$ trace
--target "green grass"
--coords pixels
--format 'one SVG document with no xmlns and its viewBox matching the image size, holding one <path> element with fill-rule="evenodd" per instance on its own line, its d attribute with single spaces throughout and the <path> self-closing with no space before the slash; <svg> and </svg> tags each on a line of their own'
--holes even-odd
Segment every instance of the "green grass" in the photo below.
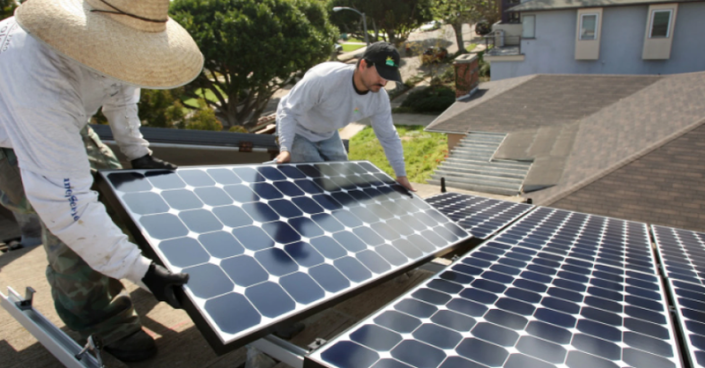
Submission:
<svg viewBox="0 0 705 368">
<path fill-rule="evenodd" d="M 342 51 L 345 52 L 351 52 L 359 49 L 363 47 L 364 47 L 364 45 L 352 44 L 343 43 L 341 46 L 342 46 Z"/>
<path fill-rule="evenodd" d="M 425 132 L 423 126 L 397 126 L 397 130 L 402 140 L 406 165 L 407 175 L 411 182 L 424 183 L 429 179 L 437 167 L 448 155 L 446 134 Z M 383 150 L 371 127 L 367 127 L 350 140 L 349 160 L 369 160 L 394 178 L 395 174 L 388 162 Z"/>
</svg>

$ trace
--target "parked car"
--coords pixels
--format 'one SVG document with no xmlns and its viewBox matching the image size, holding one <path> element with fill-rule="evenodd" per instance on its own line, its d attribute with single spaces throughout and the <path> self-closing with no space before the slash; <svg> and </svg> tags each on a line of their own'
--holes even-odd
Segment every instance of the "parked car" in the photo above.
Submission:
<svg viewBox="0 0 705 368">
<path fill-rule="evenodd" d="M 489 22 L 483 21 L 479 21 L 475 26 L 475 31 L 477 35 L 484 36 L 488 34 L 492 31 L 491 24 L 490 26 Z"/>
<path fill-rule="evenodd" d="M 435 20 L 423 24 L 419 29 L 421 31 L 429 31 L 439 29 L 441 26 L 441 22 Z"/>
<path fill-rule="evenodd" d="M 432 46 L 424 51 L 422 58 L 422 63 L 425 64 L 443 61 L 448 55 L 448 52 L 446 48 Z"/>
</svg>

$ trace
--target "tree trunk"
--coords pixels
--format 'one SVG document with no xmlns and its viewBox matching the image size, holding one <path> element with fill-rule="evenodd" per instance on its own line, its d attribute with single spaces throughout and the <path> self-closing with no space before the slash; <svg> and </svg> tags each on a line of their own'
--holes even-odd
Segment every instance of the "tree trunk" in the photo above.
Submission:
<svg viewBox="0 0 705 368">
<path fill-rule="evenodd" d="M 396 46 L 397 46 L 397 40 L 396 35 L 394 30 L 386 30 L 386 31 L 388 38 L 388 42 Z"/>
<path fill-rule="evenodd" d="M 374 42 L 380 41 L 379 40 L 379 30 L 377 26 L 375 21 L 373 19 L 373 25 L 375 34 L 374 38 Z"/>
<path fill-rule="evenodd" d="M 458 54 L 464 54 L 468 52 L 465 48 L 462 31 L 462 22 L 458 22 L 451 25 L 454 30 L 458 47 Z"/>
</svg>

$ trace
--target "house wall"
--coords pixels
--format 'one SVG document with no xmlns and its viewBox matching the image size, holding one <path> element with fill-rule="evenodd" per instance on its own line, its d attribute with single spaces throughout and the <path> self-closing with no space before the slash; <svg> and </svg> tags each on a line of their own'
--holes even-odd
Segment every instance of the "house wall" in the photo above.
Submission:
<svg viewBox="0 0 705 368">
<path fill-rule="evenodd" d="M 644 36 L 647 24 L 648 5 L 603 8 L 602 33 L 598 60 L 575 60 L 575 49 L 577 22 L 577 10 L 562 10 L 524 13 L 536 15 L 536 39 L 522 40 L 521 51 L 525 57 L 523 61 L 491 61 L 491 80 L 497 80 L 539 73 L 582 74 L 670 74 L 701 71 L 705 70 L 705 21 L 705 2 L 679 4 L 670 57 L 668 60 L 643 60 Z"/>
<path fill-rule="evenodd" d="M 693 130 L 560 200 L 548 205 L 558 208 L 656 224 L 705 232 L 705 153 L 705 123 Z"/>
</svg>

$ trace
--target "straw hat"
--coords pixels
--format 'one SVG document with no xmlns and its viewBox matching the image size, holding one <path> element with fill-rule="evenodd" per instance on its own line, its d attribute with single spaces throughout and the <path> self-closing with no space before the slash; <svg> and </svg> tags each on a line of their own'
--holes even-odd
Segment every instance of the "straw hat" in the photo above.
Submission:
<svg viewBox="0 0 705 368">
<path fill-rule="evenodd" d="M 204 59 L 198 47 L 186 30 L 168 16 L 169 0 L 27 0 L 16 10 L 15 17 L 20 26 L 31 35 L 60 53 L 104 75 L 141 87 L 156 89 L 166 89 L 181 86 L 195 79 L 202 70 Z"/>
</svg>

